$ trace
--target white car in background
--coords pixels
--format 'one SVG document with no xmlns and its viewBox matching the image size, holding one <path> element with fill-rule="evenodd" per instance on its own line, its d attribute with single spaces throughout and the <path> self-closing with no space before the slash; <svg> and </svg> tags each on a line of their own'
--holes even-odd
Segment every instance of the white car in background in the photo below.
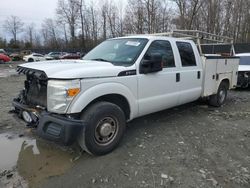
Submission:
<svg viewBox="0 0 250 188">
<path fill-rule="evenodd" d="M 41 54 L 35 53 L 33 53 L 29 55 L 23 57 L 23 60 L 26 62 L 32 62 L 39 61 L 43 61 L 47 60 L 45 56 Z"/>
<path fill-rule="evenodd" d="M 237 87 L 246 88 L 250 86 L 250 53 L 242 53 L 240 54 L 236 54 L 237 57 L 240 57 L 240 60 L 238 72 L 238 80 Z"/>
</svg>

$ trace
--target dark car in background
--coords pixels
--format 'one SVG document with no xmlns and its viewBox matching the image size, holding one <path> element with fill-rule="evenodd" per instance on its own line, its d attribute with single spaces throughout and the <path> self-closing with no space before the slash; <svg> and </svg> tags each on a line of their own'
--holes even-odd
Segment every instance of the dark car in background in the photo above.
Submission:
<svg viewBox="0 0 250 188">
<path fill-rule="evenodd" d="M 26 56 L 32 54 L 31 50 L 23 50 L 19 52 L 17 52 L 10 54 L 10 59 L 11 57 L 12 61 L 22 61 L 24 56 Z"/>
<path fill-rule="evenodd" d="M 63 55 L 59 58 L 62 59 L 80 59 L 81 58 L 81 54 L 79 53 L 67 53 Z"/>
<path fill-rule="evenodd" d="M 46 55 L 46 59 L 50 59 L 48 58 L 56 60 L 61 59 L 59 58 L 67 53 L 64 52 L 51 52 Z"/>
</svg>

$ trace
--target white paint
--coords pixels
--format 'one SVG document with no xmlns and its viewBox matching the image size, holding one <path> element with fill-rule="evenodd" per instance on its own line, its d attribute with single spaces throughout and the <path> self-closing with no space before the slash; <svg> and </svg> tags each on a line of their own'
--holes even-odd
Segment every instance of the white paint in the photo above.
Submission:
<svg viewBox="0 0 250 188">
<path fill-rule="evenodd" d="M 239 71 L 250 71 L 250 65 L 239 65 Z"/>
</svg>

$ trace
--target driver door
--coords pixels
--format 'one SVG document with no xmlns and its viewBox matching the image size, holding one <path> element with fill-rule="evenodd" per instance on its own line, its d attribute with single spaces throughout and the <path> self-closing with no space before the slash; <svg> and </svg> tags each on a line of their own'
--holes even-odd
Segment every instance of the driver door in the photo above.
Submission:
<svg viewBox="0 0 250 188">
<path fill-rule="evenodd" d="M 138 74 L 138 94 L 139 114 L 140 116 L 159 111 L 168 108 L 178 105 L 179 93 L 179 88 L 178 75 L 179 65 L 174 62 L 176 62 L 173 50 L 172 51 L 172 46 L 170 42 L 165 40 L 157 40 L 152 42 L 145 55 L 142 61 L 147 60 L 155 54 L 160 55 L 162 59 L 163 70 L 158 72 L 145 74 Z"/>
</svg>

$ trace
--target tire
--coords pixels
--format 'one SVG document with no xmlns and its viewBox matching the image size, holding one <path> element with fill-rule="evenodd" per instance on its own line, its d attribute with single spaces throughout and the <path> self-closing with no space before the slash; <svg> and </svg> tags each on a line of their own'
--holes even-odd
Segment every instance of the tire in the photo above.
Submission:
<svg viewBox="0 0 250 188">
<path fill-rule="evenodd" d="M 4 60 L 0 59 L 0 64 L 4 63 Z"/>
<path fill-rule="evenodd" d="M 120 107 L 112 103 L 108 102 L 99 102 L 90 106 L 81 116 L 81 120 L 83 120 L 85 124 L 85 128 L 78 138 L 78 143 L 81 147 L 83 149 L 89 153 L 95 155 L 104 155 L 114 150 L 118 145 L 122 139 L 126 128 L 126 121 L 124 112 L 122 111 Z"/>
<path fill-rule="evenodd" d="M 218 89 L 217 94 L 210 96 L 209 101 L 209 105 L 216 107 L 218 107 L 222 106 L 225 102 L 227 98 L 228 84 L 227 82 L 223 81 L 222 81 Z"/>
<path fill-rule="evenodd" d="M 28 61 L 29 62 L 34 62 L 34 59 L 33 58 L 29 58 Z"/>
</svg>

